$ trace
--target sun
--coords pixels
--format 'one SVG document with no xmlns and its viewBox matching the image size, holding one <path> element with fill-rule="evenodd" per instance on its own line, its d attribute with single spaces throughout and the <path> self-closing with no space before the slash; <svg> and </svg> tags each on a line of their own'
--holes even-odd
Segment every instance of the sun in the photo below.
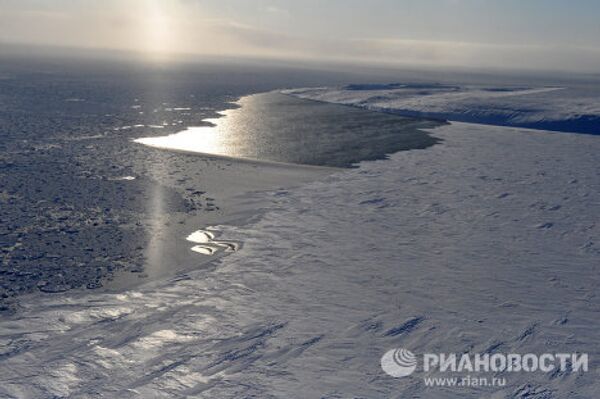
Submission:
<svg viewBox="0 0 600 399">
<path fill-rule="evenodd" d="M 145 0 L 143 4 L 141 19 L 142 23 L 141 29 L 142 31 L 141 38 L 142 42 L 140 47 L 144 52 L 158 56 L 175 52 L 174 25 L 168 7 L 169 2 L 162 2 L 158 0 Z"/>
</svg>

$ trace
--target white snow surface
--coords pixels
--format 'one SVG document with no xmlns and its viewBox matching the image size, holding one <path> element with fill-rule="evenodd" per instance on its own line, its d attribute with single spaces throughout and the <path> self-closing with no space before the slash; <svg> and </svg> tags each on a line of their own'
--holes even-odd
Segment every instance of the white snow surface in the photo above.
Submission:
<svg viewBox="0 0 600 399">
<path fill-rule="evenodd" d="M 501 120 L 504 124 L 517 125 L 574 120 L 584 116 L 600 116 L 600 98 L 595 91 L 564 87 L 516 87 L 510 88 L 487 86 L 418 85 L 394 86 L 387 88 L 384 84 L 380 89 L 357 90 L 346 87 L 324 87 L 283 90 L 283 93 L 306 99 L 349 105 L 374 110 L 407 112 L 412 115 L 435 116 L 451 120 L 466 120 L 460 118 L 470 118 L 469 121 L 492 120 Z"/>
<path fill-rule="evenodd" d="M 264 197 L 265 216 L 244 227 L 216 226 L 220 239 L 244 243 L 240 250 L 218 260 L 212 270 L 199 270 L 117 294 L 86 292 L 26 297 L 19 315 L 0 320 L 0 397 L 5 398 L 405 398 L 409 397 L 436 398 L 594 398 L 600 389 L 597 366 L 600 350 L 599 244 L 600 182 L 598 171 L 599 137 L 455 123 L 432 131 L 445 141 L 428 149 L 396 153 L 386 161 L 365 162 L 357 169 L 340 172 L 295 189 L 254 194 Z M 503 353 L 588 352 L 591 360 L 589 373 L 508 373 L 506 388 L 425 388 L 422 370 L 406 378 L 390 378 L 380 369 L 379 360 L 387 350 L 400 347 L 416 352 Z"/>
</svg>

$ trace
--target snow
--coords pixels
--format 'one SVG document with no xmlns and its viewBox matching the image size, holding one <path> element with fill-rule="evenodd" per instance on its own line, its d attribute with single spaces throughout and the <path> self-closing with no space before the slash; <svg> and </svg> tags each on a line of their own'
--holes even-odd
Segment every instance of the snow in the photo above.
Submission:
<svg viewBox="0 0 600 399">
<path fill-rule="evenodd" d="M 263 203 L 263 216 L 244 226 L 220 225 L 190 234 L 190 244 L 218 239 L 243 244 L 238 250 L 218 260 L 212 270 L 198 270 L 120 293 L 73 292 L 59 295 L 34 295 L 25 300 L 18 317 L 0 320 L 0 396 L 9 398 L 98 397 L 139 398 L 184 397 L 198 398 L 421 397 L 453 397 L 537 398 L 594 397 L 599 388 L 596 360 L 600 356 L 598 310 L 600 214 L 598 160 L 600 141 L 593 136 L 454 123 L 431 131 L 444 142 L 427 149 L 396 153 L 387 160 L 361 163 L 360 168 L 336 173 L 298 188 L 251 194 Z M 592 361 L 588 374 L 510 373 L 506 387 L 497 393 L 491 388 L 425 388 L 422 371 L 396 380 L 380 370 L 381 355 L 398 346 L 416 353 L 431 352 L 588 352 Z"/>
<path fill-rule="evenodd" d="M 533 127 L 540 123 L 574 121 L 584 118 L 600 119 L 600 98 L 594 88 L 568 87 L 505 87 L 465 85 L 417 84 L 390 84 L 386 85 L 352 85 L 344 87 L 322 87 L 284 90 L 284 93 L 307 99 L 356 106 L 369 109 L 399 112 L 412 116 L 426 116 L 459 121 Z M 586 126 L 583 132 L 600 134 L 596 121 L 595 129 L 591 126 Z M 582 127 L 570 126 L 566 131 L 574 131 Z M 563 125 L 555 130 L 566 130 Z"/>
</svg>

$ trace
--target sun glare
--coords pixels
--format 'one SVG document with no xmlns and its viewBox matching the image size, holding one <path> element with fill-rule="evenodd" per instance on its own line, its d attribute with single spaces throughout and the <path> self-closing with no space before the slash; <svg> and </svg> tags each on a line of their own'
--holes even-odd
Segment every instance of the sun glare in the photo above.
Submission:
<svg viewBox="0 0 600 399">
<path fill-rule="evenodd" d="M 143 42 L 142 47 L 144 51 L 154 56 L 163 56 L 174 51 L 174 27 L 167 9 L 165 8 L 165 4 L 155 0 L 143 2 L 145 4 L 142 16 L 142 32 L 141 39 Z"/>
</svg>

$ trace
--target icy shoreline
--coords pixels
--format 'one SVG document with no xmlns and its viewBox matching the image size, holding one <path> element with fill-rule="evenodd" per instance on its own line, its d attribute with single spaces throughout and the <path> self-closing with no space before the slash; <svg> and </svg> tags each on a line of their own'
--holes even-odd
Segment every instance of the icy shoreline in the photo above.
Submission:
<svg viewBox="0 0 600 399">
<path fill-rule="evenodd" d="M 3 354 L 0 366 L 0 395 L 6 397 L 216 397 L 386 397 L 412 395 L 462 398 L 492 395 L 490 388 L 426 388 L 420 373 L 399 380 L 386 376 L 379 367 L 380 356 L 389 349 L 402 346 L 414 352 L 588 352 L 592 370 L 582 375 L 511 374 L 507 386 L 493 397 L 571 397 L 592 398 L 597 391 L 598 325 L 598 247 L 600 203 L 594 197 L 600 190 L 597 162 L 600 144 L 597 137 L 455 123 L 431 131 L 444 143 L 422 150 L 395 153 L 388 161 L 363 162 L 359 169 L 344 171 L 294 189 L 255 194 L 268 210 L 260 220 L 245 226 L 218 226 L 220 239 L 244 243 L 242 249 L 218 261 L 214 270 L 198 270 L 118 294 L 72 293 L 28 300 L 19 316 L 0 321 Z"/>
</svg>

